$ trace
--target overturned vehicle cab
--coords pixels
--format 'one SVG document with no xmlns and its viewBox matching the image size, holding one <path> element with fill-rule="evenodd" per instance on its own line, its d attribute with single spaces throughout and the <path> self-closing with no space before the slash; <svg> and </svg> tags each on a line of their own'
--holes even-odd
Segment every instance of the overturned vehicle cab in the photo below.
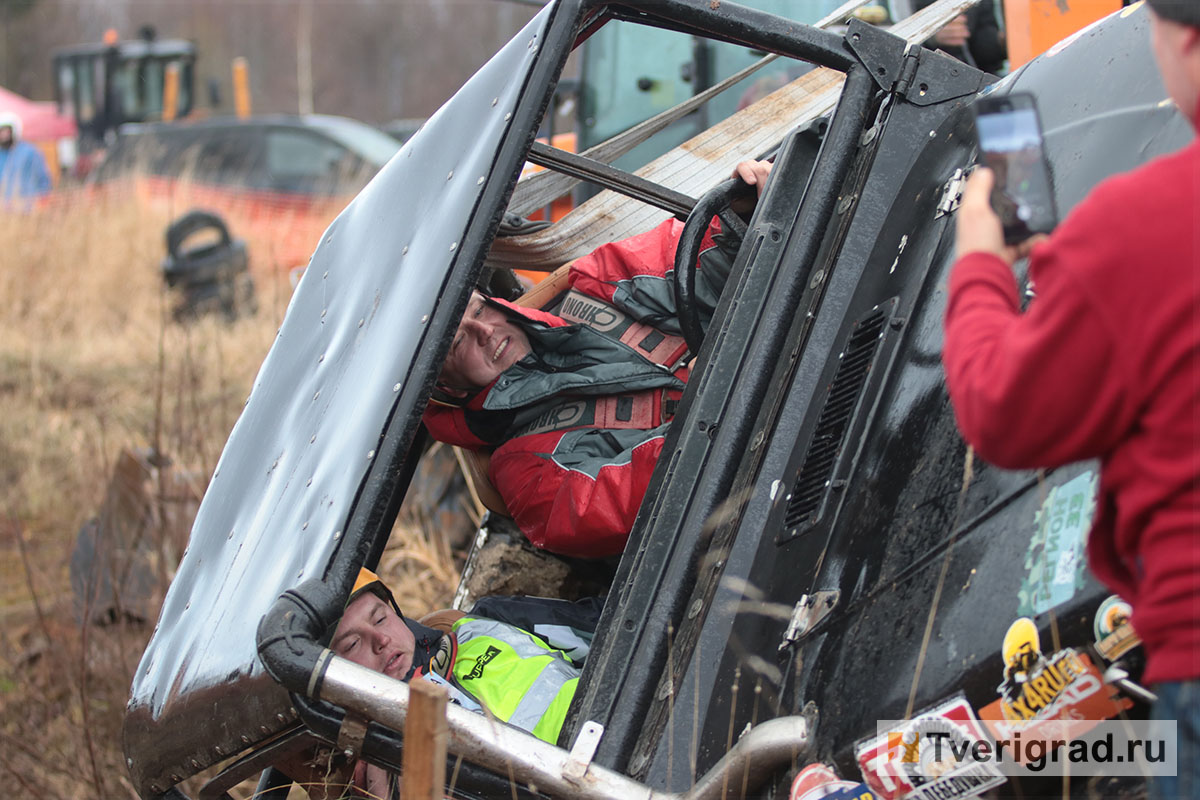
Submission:
<svg viewBox="0 0 1200 800">
<path fill-rule="evenodd" d="M 624 552 L 610 574 L 601 620 L 557 747 L 453 705 L 448 709 L 449 797 L 808 797 L 808 785 L 891 798 L 1058 795 L 1064 780 L 983 768 L 936 770 L 895 756 L 901 742 L 878 732 L 879 720 L 933 721 L 969 741 L 996 738 L 1011 720 L 1145 718 L 1151 694 L 1138 683 L 1141 655 L 1124 606 L 1086 573 L 1082 549 L 1095 502 L 1095 463 L 1036 473 L 997 470 L 974 458 L 955 429 L 941 371 L 942 318 L 960 184 L 976 158 L 970 102 L 981 92 L 1030 91 L 1039 101 L 1059 208 L 1066 213 L 1101 179 L 1183 145 L 1191 129 L 1167 99 L 1149 54 L 1147 11 L 1124 9 L 1001 81 L 919 44 L 971 1 L 943 0 L 885 30 L 857 20 L 822 29 L 726 2 L 555 0 L 416 133 L 322 236 L 218 465 L 131 691 L 123 738 L 134 787 L 142 797 L 184 797 L 183 781 L 217 770 L 198 796 L 219 797 L 261 773 L 259 797 L 284 797 L 292 781 L 286 765 L 324 750 L 400 771 L 408 685 L 333 656 L 327 641 L 361 567 L 377 562 L 417 465 L 425 437 L 421 418 L 473 286 L 502 283 L 512 268 L 550 271 L 602 243 L 647 230 L 671 215 L 687 218 L 675 271 L 681 330 L 697 360 Z M 604 164 L 647 129 L 641 125 L 607 150 L 573 156 L 534 142 L 568 56 L 602 25 L 645 25 L 713 39 L 795 61 L 797 78 L 630 175 Z M 689 302 L 691 267 L 702 230 L 727 201 L 733 164 L 762 156 L 775 162 L 710 325 L 700 333 Z M 517 220 L 583 180 L 607 187 L 555 224 L 529 227 Z M 1136 776 L 1079 777 L 1103 795 L 1140 791 Z M 551 168 L 517 183 L 527 159 Z"/>
</svg>

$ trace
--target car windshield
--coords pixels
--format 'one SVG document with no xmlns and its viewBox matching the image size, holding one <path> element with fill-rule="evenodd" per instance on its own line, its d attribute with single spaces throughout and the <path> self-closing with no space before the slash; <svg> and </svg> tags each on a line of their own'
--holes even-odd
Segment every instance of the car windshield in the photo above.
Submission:
<svg viewBox="0 0 1200 800">
<path fill-rule="evenodd" d="M 400 149 L 400 142 L 378 129 L 364 123 L 347 118 L 314 116 L 307 119 L 311 126 L 322 131 L 374 166 L 381 167 Z"/>
</svg>

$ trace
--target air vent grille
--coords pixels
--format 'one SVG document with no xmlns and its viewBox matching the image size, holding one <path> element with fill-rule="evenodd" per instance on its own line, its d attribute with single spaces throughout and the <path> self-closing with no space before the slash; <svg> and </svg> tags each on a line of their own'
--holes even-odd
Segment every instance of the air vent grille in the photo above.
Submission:
<svg viewBox="0 0 1200 800">
<path fill-rule="evenodd" d="M 785 514 L 784 524 L 787 529 L 794 529 L 814 520 L 819 511 L 854 411 L 867 379 L 886 323 L 886 315 L 882 309 L 876 309 L 855 325 L 848 340 L 807 451 Z"/>
</svg>

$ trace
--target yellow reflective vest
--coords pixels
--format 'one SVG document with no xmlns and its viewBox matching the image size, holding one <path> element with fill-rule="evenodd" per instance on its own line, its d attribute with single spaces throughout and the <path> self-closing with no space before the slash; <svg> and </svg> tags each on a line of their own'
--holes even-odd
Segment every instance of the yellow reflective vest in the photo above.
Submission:
<svg viewBox="0 0 1200 800">
<path fill-rule="evenodd" d="M 450 671 L 454 682 L 478 701 L 494 717 L 530 732 L 544 741 L 555 744 L 577 686 L 581 669 L 573 664 L 562 651 L 551 648 L 537 637 L 519 628 L 492 620 L 467 616 L 460 619 L 451 627 L 457 641 L 457 651 Z"/>
</svg>

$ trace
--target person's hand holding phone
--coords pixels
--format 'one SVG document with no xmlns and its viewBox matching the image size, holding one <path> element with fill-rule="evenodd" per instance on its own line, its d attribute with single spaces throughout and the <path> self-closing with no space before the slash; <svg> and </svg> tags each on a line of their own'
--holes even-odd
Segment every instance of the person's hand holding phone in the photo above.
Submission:
<svg viewBox="0 0 1200 800">
<path fill-rule="evenodd" d="M 1010 265 L 1020 258 L 1027 256 L 1034 245 L 1046 237 L 1042 234 L 1038 234 L 1024 241 L 1011 245 L 1005 245 L 1002 221 L 991 206 L 991 198 L 995 177 L 991 169 L 980 166 L 968 178 L 956 217 L 956 257 L 960 258 L 972 252 L 983 252 L 995 255 Z"/>
</svg>

